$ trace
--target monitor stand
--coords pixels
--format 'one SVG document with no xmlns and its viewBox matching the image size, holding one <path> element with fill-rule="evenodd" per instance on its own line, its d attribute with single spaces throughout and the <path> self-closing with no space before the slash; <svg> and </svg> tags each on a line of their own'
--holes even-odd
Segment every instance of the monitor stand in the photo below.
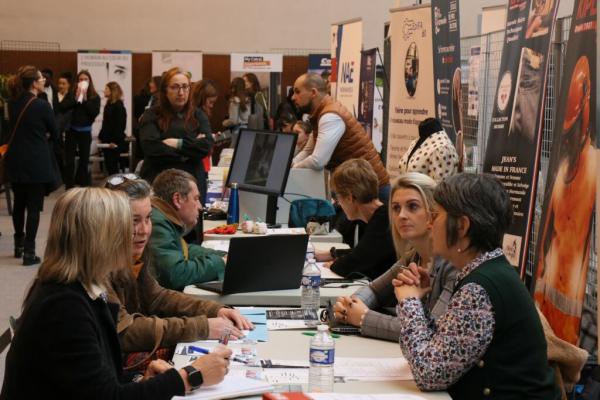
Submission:
<svg viewBox="0 0 600 400">
<path fill-rule="evenodd" d="M 278 209 L 277 205 L 279 196 L 273 195 L 267 195 L 266 213 L 266 217 L 265 221 L 267 225 L 275 227 L 275 225 L 278 225 L 276 220 L 277 218 L 277 209 Z"/>
</svg>

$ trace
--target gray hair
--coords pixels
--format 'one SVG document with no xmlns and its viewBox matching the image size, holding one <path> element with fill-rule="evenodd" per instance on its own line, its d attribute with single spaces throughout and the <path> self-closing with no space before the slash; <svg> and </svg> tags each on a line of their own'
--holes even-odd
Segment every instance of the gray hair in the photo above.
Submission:
<svg viewBox="0 0 600 400">
<path fill-rule="evenodd" d="M 178 193 L 185 198 L 192 191 L 191 183 L 196 184 L 196 179 L 189 173 L 185 171 L 171 168 L 163 171 L 157 176 L 153 182 L 154 195 L 170 204 L 172 203 L 173 194 Z"/>
<path fill-rule="evenodd" d="M 322 94 L 327 94 L 328 87 L 327 86 L 327 82 L 318 74 L 309 72 L 302 75 L 304 78 L 303 82 L 303 86 L 308 89 L 315 89 Z"/>
<path fill-rule="evenodd" d="M 121 183 L 114 185 L 111 182 L 112 176 L 108 178 L 106 184 L 105 182 L 105 187 L 112 190 L 122 191 L 128 196 L 129 200 L 140 200 L 145 199 L 151 197 L 153 193 L 152 188 L 147 181 L 143 179 L 136 176 L 135 178 L 131 179 L 127 178 L 128 175 L 123 175 L 124 177 Z M 120 175 L 112 175 L 115 176 L 120 177 Z"/>
<path fill-rule="evenodd" d="M 447 246 L 453 246 L 458 240 L 458 219 L 462 216 L 469 218 L 470 224 L 467 236 L 470 240 L 470 247 L 480 251 L 490 251 L 501 246 L 503 235 L 511 224 L 513 215 L 512 204 L 509 196 L 499 180 L 492 175 L 484 174 L 460 173 L 447 178 L 438 185 L 434 193 L 434 199 L 448 214 L 446 226 L 447 236 Z"/>
</svg>

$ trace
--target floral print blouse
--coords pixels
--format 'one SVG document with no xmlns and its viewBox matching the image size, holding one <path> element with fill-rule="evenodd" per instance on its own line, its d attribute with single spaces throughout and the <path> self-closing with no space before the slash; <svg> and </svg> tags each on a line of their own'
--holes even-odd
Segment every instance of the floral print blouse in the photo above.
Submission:
<svg viewBox="0 0 600 400">
<path fill-rule="evenodd" d="M 494 313 L 490 299 L 484 288 L 475 283 L 468 283 L 460 288 L 451 298 L 446 312 L 436 322 L 428 316 L 419 299 L 413 297 L 404 299 L 397 304 L 397 315 L 401 322 L 400 345 L 403 353 L 410 365 L 417 386 L 423 390 L 443 390 L 455 383 L 481 359 L 492 341 L 495 324 Z M 457 283 L 483 263 L 503 255 L 502 250 L 498 248 L 490 252 L 483 253 L 464 267 L 457 276 Z"/>
</svg>

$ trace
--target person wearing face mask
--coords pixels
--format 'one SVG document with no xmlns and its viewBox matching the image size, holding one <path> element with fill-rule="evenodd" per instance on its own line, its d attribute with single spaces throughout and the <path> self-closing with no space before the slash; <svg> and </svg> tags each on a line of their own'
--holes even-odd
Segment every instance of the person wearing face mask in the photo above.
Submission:
<svg viewBox="0 0 600 400">
<path fill-rule="evenodd" d="M 313 133 L 302 150 L 294 157 L 292 167 L 297 168 L 308 168 L 316 170 L 326 169 L 333 173 L 340 164 L 347 160 L 357 158 L 363 159 L 370 163 L 377 176 L 378 180 L 378 197 L 383 202 L 388 202 L 390 186 L 389 175 L 371 140 L 355 117 L 340 103 L 327 94 L 327 83 L 316 73 L 307 73 L 300 76 L 294 83 L 292 100 L 301 113 L 310 114 L 310 122 L 313 128 Z"/>
<path fill-rule="evenodd" d="M 144 161 L 141 170 L 141 177 L 152 183 L 156 176 L 163 171 L 170 168 L 183 170 L 191 174 L 197 181 L 203 172 L 202 159 L 209 154 L 213 144 L 212 136 L 207 136 L 201 129 L 199 112 L 190 98 L 191 85 L 189 76 L 182 70 L 176 67 L 170 69 L 163 74 L 160 85 L 158 104 L 154 105 L 143 114 L 140 123 L 140 139 L 144 157 Z"/>
<path fill-rule="evenodd" d="M 369 285 L 360 289 L 352 296 L 339 297 L 333 307 L 335 320 L 361 328 L 361 335 L 398 342 L 401 327 L 394 310 L 396 303 L 392 281 L 403 268 L 413 262 L 425 268 L 432 283 L 432 290 L 423 301 L 425 307 L 433 318 L 437 319 L 445 310 L 452 293 L 457 272 L 450 263 L 432 254 L 431 233 L 433 194 L 436 184 L 432 178 L 420 173 L 413 172 L 400 175 L 393 183 L 389 205 L 389 217 L 394 245 L 398 261 Z"/>
<path fill-rule="evenodd" d="M 242 336 L 241 329 L 252 329 L 253 325 L 236 310 L 215 302 L 196 298 L 160 286 L 150 271 L 154 268 L 153 258 L 149 249 L 148 244 L 152 230 L 151 216 L 153 212 L 151 203 L 152 189 L 146 181 L 133 174 L 124 174 L 108 177 L 105 186 L 110 189 L 127 193 L 133 217 L 134 231 L 132 246 L 133 259 L 130 267 L 112 275 L 108 291 L 108 297 L 111 303 L 119 304 L 117 327 L 123 353 L 129 353 L 125 359 L 125 366 L 141 370 L 147 364 L 154 349 L 158 357 L 170 360 L 175 345 L 179 342 L 189 342 L 204 339 L 219 339 L 227 329 L 236 338 Z M 159 330 L 155 329 L 157 324 L 163 327 Z"/>
<path fill-rule="evenodd" d="M 88 186 L 91 184 L 91 178 L 89 170 L 89 163 L 90 147 L 92 139 L 92 126 L 96 118 L 100 111 L 100 98 L 95 90 L 92 78 L 90 74 L 87 70 L 81 70 L 77 76 L 77 86 L 75 92 L 76 105 L 73 110 L 70 129 L 66 132 L 65 141 L 65 186 L 67 190 L 75 185 Z M 75 169 L 75 156 L 77 150 L 79 157 L 76 172 Z"/>
<path fill-rule="evenodd" d="M 167 169 L 157 176 L 153 184 L 155 196 L 152 200 L 153 211 L 152 216 L 152 222 L 153 228 L 150 241 L 150 246 L 155 262 L 157 279 L 162 287 L 181 291 L 187 285 L 197 283 L 223 279 L 225 264 L 225 252 L 208 249 L 196 244 L 188 244 L 183 238 L 197 223 L 202 207 L 200 203 L 200 196 L 195 177 L 185 171 L 174 169 Z"/>
</svg>

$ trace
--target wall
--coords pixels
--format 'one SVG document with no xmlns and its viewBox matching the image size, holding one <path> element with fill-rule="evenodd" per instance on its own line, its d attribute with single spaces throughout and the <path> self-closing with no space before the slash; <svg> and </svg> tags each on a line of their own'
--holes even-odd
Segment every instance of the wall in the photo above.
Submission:
<svg viewBox="0 0 600 400">
<path fill-rule="evenodd" d="M 167 1 L 121 0 L 87 1 L 61 0 L 50 3 L 4 0 L 0 17 L 0 38 L 7 40 L 40 40 L 58 42 L 63 50 L 89 49 L 120 49 L 138 52 L 149 52 L 153 50 L 201 50 L 208 53 L 223 53 L 257 51 L 267 52 L 290 48 L 309 49 L 329 49 L 329 24 L 352 18 L 363 17 L 365 30 L 364 41 L 365 48 L 382 47 L 384 22 L 388 20 L 389 10 L 394 4 L 394 0 L 304 0 L 300 1 L 290 0 L 171 0 Z"/>
</svg>

